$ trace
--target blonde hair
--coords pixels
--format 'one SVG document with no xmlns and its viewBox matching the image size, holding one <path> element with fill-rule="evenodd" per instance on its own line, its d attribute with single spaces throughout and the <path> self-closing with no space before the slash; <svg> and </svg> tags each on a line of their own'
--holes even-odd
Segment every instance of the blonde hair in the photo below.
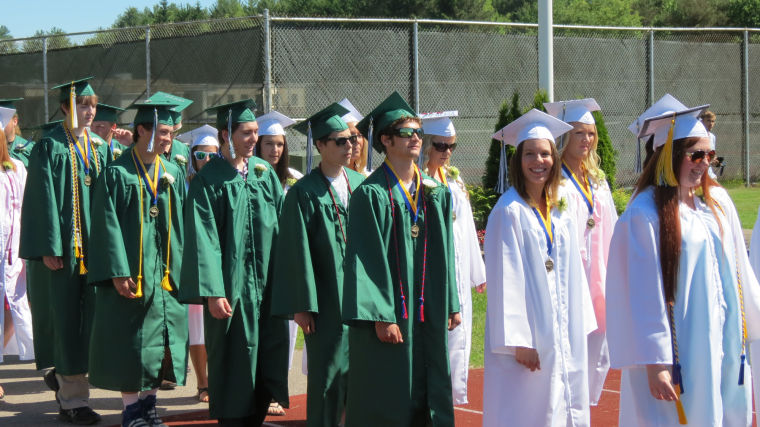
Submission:
<svg viewBox="0 0 760 427">
<path fill-rule="evenodd" d="M 421 151 L 422 155 L 421 164 L 421 168 L 424 173 L 434 178 L 435 171 L 429 171 L 428 165 L 430 157 L 430 154 L 433 148 L 432 144 L 434 135 L 426 135 L 423 136 L 423 143 Z M 467 190 L 461 175 L 454 180 L 459 186 L 465 194 L 468 201 L 469 199 L 469 193 Z M 449 157 L 443 167 L 446 174 L 449 174 L 450 162 L 450 157 Z M 456 136 L 454 136 L 454 141 L 456 141 Z"/>
<path fill-rule="evenodd" d="M 594 138 L 589 149 L 589 153 L 581 162 L 581 167 L 586 173 L 589 179 L 598 185 L 604 182 L 604 173 L 600 166 L 601 160 L 597 152 L 599 137 L 596 125 L 594 123 Z M 568 140 L 563 146 L 560 152 L 560 160 L 564 159 L 565 152 L 570 144 Z M 581 122 L 569 122 L 575 129 L 575 125 Z M 563 136 L 569 139 L 571 131 Z"/>
<path fill-rule="evenodd" d="M 9 163 L 11 165 L 11 169 L 15 172 L 16 171 L 16 167 L 15 163 L 11 161 L 9 150 L 4 132 L 0 132 L 0 166 L 0 171 L 6 172 L 5 168 L 5 164 Z"/>
<path fill-rule="evenodd" d="M 367 138 L 366 138 L 359 132 L 357 137 L 362 139 L 362 148 L 359 156 L 357 160 L 350 165 L 351 169 L 357 172 L 362 173 L 367 169 L 368 155 L 368 148 L 370 144 Z"/>
</svg>

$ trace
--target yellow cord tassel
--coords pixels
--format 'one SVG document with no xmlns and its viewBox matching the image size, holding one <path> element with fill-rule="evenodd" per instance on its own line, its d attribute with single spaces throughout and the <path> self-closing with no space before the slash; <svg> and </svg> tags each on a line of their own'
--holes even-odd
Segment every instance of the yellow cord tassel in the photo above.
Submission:
<svg viewBox="0 0 760 427">
<path fill-rule="evenodd" d="M 142 275 L 138 275 L 137 278 L 137 282 L 135 294 L 136 297 L 139 298 L 143 296 L 142 287 Z"/>
<path fill-rule="evenodd" d="M 171 188 L 167 189 L 168 204 L 168 237 L 166 263 L 166 267 L 163 278 L 161 282 L 161 287 L 166 291 L 171 292 L 173 289 L 170 283 L 169 277 L 170 271 L 169 265 L 170 265 L 171 236 L 172 221 L 171 198 Z"/>
<path fill-rule="evenodd" d="M 684 425 L 688 424 L 687 418 L 680 398 L 681 394 L 681 390 L 680 385 L 676 385 L 675 388 L 677 399 L 675 402 L 679 420 L 679 424 Z"/>
<path fill-rule="evenodd" d="M 659 186 L 678 187 L 678 182 L 673 169 L 673 137 L 675 118 L 671 120 L 671 123 L 667 139 L 659 158 L 656 166 L 655 181 L 654 185 Z"/>
<path fill-rule="evenodd" d="M 84 275 L 88 273 L 88 271 L 85 266 L 84 263 L 84 258 L 80 258 L 79 261 L 79 273 L 80 275 Z"/>
</svg>

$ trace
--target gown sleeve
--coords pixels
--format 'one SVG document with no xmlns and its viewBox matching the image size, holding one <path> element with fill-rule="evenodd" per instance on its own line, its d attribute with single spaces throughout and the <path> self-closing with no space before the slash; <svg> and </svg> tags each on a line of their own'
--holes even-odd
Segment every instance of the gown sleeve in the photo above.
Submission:
<svg viewBox="0 0 760 427">
<path fill-rule="evenodd" d="M 214 187 L 206 184 L 202 175 L 196 175 L 190 185 L 184 209 L 184 239 L 183 258 L 181 274 L 181 285 L 179 289 L 179 298 L 181 302 L 196 304 L 202 303 L 202 299 L 208 297 L 226 297 L 223 275 L 220 240 L 216 223 L 215 201 Z"/>
<path fill-rule="evenodd" d="M 488 318 L 490 347 L 494 353 L 514 354 L 514 347 L 535 348 L 536 344 L 530 324 L 525 284 L 526 273 L 521 250 L 523 243 L 522 226 L 518 213 L 508 207 L 499 203 L 489 216 L 485 238 L 485 264 L 488 287 L 487 318 Z"/>
<path fill-rule="evenodd" d="M 91 206 L 92 220 L 90 235 L 94 237 L 90 241 L 88 281 L 93 284 L 110 285 L 112 278 L 121 277 L 130 277 L 131 273 L 121 225 L 117 211 L 114 194 L 123 190 L 123 183 L 116 184 L 112 170 L 108 169 L 100 174 Z M 139 216 L 139 212 L 133 213 Z"/>
<path fill-rule="evenodd" d="M 348 244 L 344 264 L 344 274 L 343 321 L 354 326 L 360 321 L 397 323 L 394 299 L 394 285 L 388 258 L 388 247 L 386 243 L 391 237 L 391 226 L 389 202 L 382 199 L 382 195 L 370 186 L 360 186 L 352 196 L 349 207 L 349 219 L 347 237 Z"/>
<path fill-rule="evenodd" d="M 612 368 L 621 368 L 650 364 L 672 364 L 671 340 L 670 332 L 662 290 L 662 277 L 659 259 L 659 225 L 655 212 L 646 212 L 631 205 L 617 223 L 611 240 L 606 281 L 607 291 L 607 332 Z M 649 195 L 641 194 L 636 197 L 646 197 Z"/>
<path fill-rule="evenodd" d="M 52 141 L 43 139 L 40 143 L 35 144 L 30 155 L 28 172 L 22 207 L 20 257 L 25 259 L 38 260 L 45 256 L 63 256 L 63 245 L 61 237 L 60 215 L 56 197 L 62 197 L 60 190 L 60 184 L 55 183 L 53 177 L 53 164 Z"/>
<path fill-rule="evenodd" d="M 291 188 L 286 197 L 279 220 L 280 228 L 277 244 L 273 286 L 273 302 L 272 315 L 291 315 L 302 312 L 319 313 L 317 292 L 307 227 L 315 213 L 308 194 L 298 186 Z"/>
</svg>

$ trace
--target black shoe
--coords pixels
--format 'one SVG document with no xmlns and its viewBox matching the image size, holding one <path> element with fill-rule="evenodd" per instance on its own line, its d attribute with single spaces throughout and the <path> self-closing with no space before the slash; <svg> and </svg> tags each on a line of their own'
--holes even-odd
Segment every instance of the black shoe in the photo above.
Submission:
<svg viewBox="0 0 760 427">
<path fill-rule="evenodd" d="M 100 415 L 95 412 L 87 406 L 71 409 L 59 409 L 59 420 L 78 425 L 91 425 L 100 421 L 101 419 Z"/>
<path fill-rule="evenodd" d="M 122 427 L 150 427 L 150 424 L 143 419 L 142 412 L 141 402 L 139 401 L 129 405 L 123 410 L 122 415 Z"/>
<path fill-rule="evenodd" d="M 43 379 L 45 383 L 52 391 L 57 392 L 59 391 L 60 387 L 56 376 L 56 372 L 55 368 L 49 370 L 44 374 Z"/>
<path fill-rule="evenodd" d="M 162 380 L 162 381 L 159 387 L 160 390 L 174 390 L 177 386 L 176 382 L 174 382 L 166 380 Z"/>
<path fill-rule="evenodd" d="M 155 427 L 167 427 L 159 417 L 158 417 L 156 409 L 156 399 L 157 399 L 155 395 L 149 395 L 144 399 L 139 400 L 138 403 L 140 403 L 142 412 L 142 417 L 150 426 Z"/>
</svg>

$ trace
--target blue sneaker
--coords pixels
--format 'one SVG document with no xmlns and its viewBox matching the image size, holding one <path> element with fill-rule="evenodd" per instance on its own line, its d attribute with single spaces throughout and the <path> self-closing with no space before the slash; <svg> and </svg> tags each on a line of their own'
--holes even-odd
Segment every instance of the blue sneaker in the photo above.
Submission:
<svg viewBox="0 0 760 427">
<path fill-rule="evenodd" d="M 156 409 L 156 401 L 157 399 L 155 395 L 149 395 L 142 399 L 137 402 L 141 405 L 142 417 L 147 424 L 152 427 L 169 427 L 158 417 Z"/>
<path fill-rule="evenodd" d="M 150 424 L 143 418 L 143 414 L 141 405 L 141 401 L 139 401 L 129 405 L 123 410 L 122 415 L 122 427 L 150 427 Z"/>
</svg>

